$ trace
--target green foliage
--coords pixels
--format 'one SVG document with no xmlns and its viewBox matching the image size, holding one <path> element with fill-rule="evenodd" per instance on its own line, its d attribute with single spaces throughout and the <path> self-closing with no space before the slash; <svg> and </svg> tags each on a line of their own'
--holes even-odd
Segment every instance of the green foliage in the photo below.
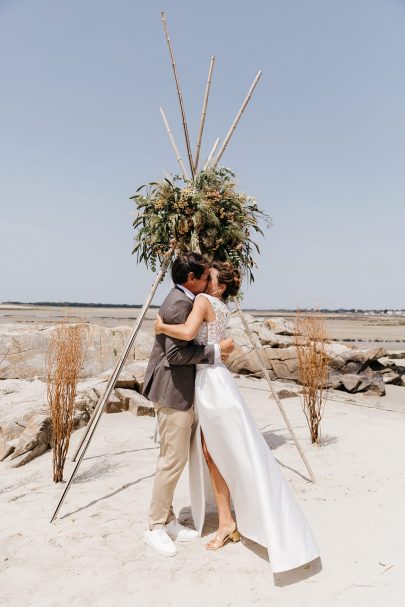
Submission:
<svg viewBox="0 0 405 607">
<path fill-rule="evenodd" d="M 136 232 L 135 237 L 136 245 L 132 252 L 137 254 L 138 261 L 144 261 L 147 266 L 156 271 L 157 260 L 161 261 L 172 246 L 179 252 L 192 251 L 205 255 L 208 260 L 229 260 L 253 281 L 253 269 L 256 265 L 253 256 L 253 251 L 260 253 L 259 246 L 251 239 L 253 232 L 263 235 L 262 226 L 269 227 L 271 223 L 270 217 L 258 208 L 256 201 L 245 193 L 237 192 L 233 179 L 235 175 L 228 168 L 216 168 L 200 172 L 193 181 L 177 175 L 171 181 L 167 179 L 141 186 L 132 198 L 138 207 L 133 226 Z"/>
</svg>

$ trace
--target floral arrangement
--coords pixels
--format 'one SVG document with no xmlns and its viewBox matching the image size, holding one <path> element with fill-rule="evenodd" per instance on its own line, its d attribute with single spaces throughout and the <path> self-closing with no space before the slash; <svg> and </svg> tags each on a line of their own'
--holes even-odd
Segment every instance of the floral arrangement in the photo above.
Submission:
<svg viewBox="0 0 405 607">
<path fill-rule="evenodd" d="M 136 231 L 135 239 L 136 245 L 132 252 L 137 254 L 138 261 L 144 261 L 147 266 L 156 272 L 157 259 L 161 261 L 171 248 L 180 252 L 188 250 L 203 254 L 210 261 L 217 260 L 230 261 L 253 281 L 253 268 L 257 265 L 252 257 L 253 249 L 259 254 L 259 247 L 252 239 L 253 232 L 264 235 L 260 223 L 268 228 L 271 224 L 270 217 L 258 208 L 256 201 L 251 197 L 236 190 L 233 172 L 226 168 L 213 168 L 199 173 L 192 181 L 176 174 L 171 181 L 167 179 L 141 186 L 132 198 L 138 206 L 133 226 Z"/>
</svg>

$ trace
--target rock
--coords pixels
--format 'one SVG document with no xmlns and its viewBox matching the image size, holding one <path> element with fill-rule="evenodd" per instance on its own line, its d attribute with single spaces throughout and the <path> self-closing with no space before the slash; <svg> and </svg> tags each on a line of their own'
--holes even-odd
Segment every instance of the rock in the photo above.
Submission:
<svg viewBox="0 0 405 607">
<path fill-rule="evenodd" d="M 15 448 L 15 445 L 10 443 L 11 442 L 7 443 L 6 442 L 3 438 L 4 437 L 0 437 L 0 461 L 2 461 L 12 454 Z"/>
<path fill-rule="evenodd" d="M 404 386 L 405 386 L 405 374 L 401 376 L 401 385 Z"/>
<path fill-rule="evenodd" d="M 38 414 L 31 417 L 26 427 L 20 436 L 11 455 L 11 460 L 15 460 L 11 467 L 18 467 L 27 463 L 50 448 L 52 435 L 51 420 L 49 414 Z"/>
<path fill-rule="evenodd" d="M 48 347 L 50 334 L 44 327 L 27 325 L 17 326 L 14 324 L 7 324 L 2 326 L 0 338 L 0 352 L 2 356 L 4 355 L 0 369 L 0 379 L 8 379 L 12 378 L 21 379 L 37 376 L 45 378 L 46 374 L 45 363 L 45 354 Z"/>
<path fill-rule="evenodd" d="M 291 338 L 280 334 L 277 334 L 269 329 L 265 326 L 262 325 L 258 327 L 258 336 L 262 345 L 267 345 L 273 347 L 289 347 L 291 344 Z"/>
<path fill-rule="evenodd" d="M 338 343 L 326 344 L 326 350 L 330 360 L 328 385 L 332 388 L 346 390 L 350 392 L 365 391 L 369 390 L 374 394 L 384 394 L 384 389 L 381 372 L 373 369 L 372 364 L 378 369 L 385 367 L 377 360 L 385 350 L 379 348 L 372 350 L 356 350 Z M 299 374 L 296 349 L 293 344 L 282 348 L 278 347 L 263 346 L 261 353 L 267 368 L 272 379 L 281 379 L 299 382 Z M 255 352 L 251 346 L 237 346 L 229 358 L 227 364 L 231 371 L 238 374 L 250 374 L 257 377 L 261 377 L 263 373 Z"/>
<path fill-rule="evenodd" d="M 385 355 L 386 351 L 382 348 L 377 348 L 369 350 L 353 349 L 338 343 L 326 344 L 326 351 L 330 359 L 329 366 L 330 364 L 331 369 L 336 370 L 342 373 L 357 373 L 363 368 L 370 365 L 371 361 L 376 361 L 380 358 Z"/>
<path fill-rule="evenodd" d="M 126 410 L 122 400 L 115 392 L 115 390 L 113 390 L 110 395 L 105 408 L 105 413 L 117 413 Z M 106 381 L 100 383 L 96 385 L 93 389 L 99 400 L 103 394 L 106 388 L 108 382 Z"/>
<path fill-rule="evenodd" d="M 0 368 L 0 379 L 26 379 L 36 377 L 46 380 L 45 360 L 51 337 L 55 327 L 46 325 L 20 325 L 10 324 L 2 326 L 2 332 L 0 338 L 0 353 L 6 355 Z M 94 377 L 108 369 L 114 368 L 118 358 L 125 346 L 132 331 L 132 327 L 124 326 L 109 328 L 94 324 L 88 324 L 86 329 L 85 346 L 86 352 L 83 367 L 80 374 L 80 378 L 87 378 Z M 129 353 L 127 361 L 131 362 L 145 360 L 149 357 L 154 338 L 152 334 L 140 331 Z"/>
<path fill-rule="evenodd" d="M 15 466 L 23 465 L 51 447 L 51 418 L 49 408 L 46 399 L 46 384 L 39 380 L 2 380 L 0 384 L 0 459 L 10 458 Z M 75 407 L 73 422 L 73 428 L 77 429 L 87 424 L 90 413 L 83 405 L 80 409 Z M 82 395 L 92 382 L 84 382 L 78 385 L 82 390 Z M 101 381 L 93 379 L 94 385 Z"/>
<path fill-rule="evenodd" d="M 256 353 L 251 346 L 249 347 L 244 346 L 242 347 L 236 347 L 228 359 L 227 365 L 230 371 L 244 375 L 253 373 L 257 373 L 261 371 L 261 367 L 257 359 Z"/>
<path fill-rule="evenodd" d="M 328 387 L 336 390 L 342 388 L 341 376 L 338 372 L 334 372 L 332 370 L 329 374 L 328 383 Z"/>
<path fill-rule="evenodd" d="M 283 318 L 279 317 L 275 317 L 267 320 L 266 323 L 269 328 L 275 333 L 281 335 L 291 336 L 295 335 L 296 331 L 295 330 L 294 323 Z"/>
<path fill-rule="evenodd" d="M 400 384 L 401 380 L 401 376 L 390 369 L 388 369 L 387 372 L 383 372 L 383 382 L 386 384 Z"/>
<path fill-rule="evenodd" d="M 39 414 L 49 415 L 49 410 L 45 400 L 46 396 L 46 384 L 38 380 L 31 381 L 27 380 L 4 380 L 0 382 L 0 419 L 1 459 L 8 457 L 15 449 L 22 434 L 30 423 L 30 419 Z"/>
<path fill-rule="evenodd" d="M 125 364 L 116 382 L 115 388 L 134 389 L 139 392 L 142 392 L 144 379 L 148 362 L 149 359 L 127 363 Z M 113 368 L 106 371 L 99 376 L 102 378 L 108 380 L 113 373 L 114 369 Z"/>
<path fill-rule="evenodd" d="M 116 392 L 121 399 L 125 401 L 126 409 L 130 412 L 135 415 L 140 416 L 148 415 L 154 417 L 155 415 L 155 408 L 152 402 L 136 391 L 127 389 L 117 389 Z"/>
<path fill-rule="evenodd" d="M 265 353 L 267 356 L 269 363 L 268 367 L 270 371 L 270 375 L 278 379 L 285 379 L 298 381 L 299 377 L 298 372 L 298 366 L 296 350 L 295 346 L 289 346 L 291 347 L 281 349 L 267 348 L 264 349 Z"/>
<path fill-rule="evenodd" d="M 291 344 L 291 339 L 282 335 L 277 334 L 268 327 L 264 319 L 256 318 L 249 315 L 244 315 L 247 321 L 250 329 L 255 336 L 259 340 L 262 345 L 269 345 L 273 347 L 285 347 Z M 229 336 L 233 338 L 235 342 L 238 346 L 244 346 L 251 347 L 251 341 L 244 328 L 244 326 L 239 316 L 233 316 L 228 327 Z"/>
<path fill-rule="evenodd" d="M 278 392 L 277 393 L 278 397 L 281 399 L 289 398 L 298 396 L 298 393 L 287 389 L 283 389 Z"/>
<path fill-rule="evenodd" d="M 358 375 L 350 374 L 346 374 L 341 376 L 341 383 L 345 390 L 352 393 L 355 392 L 361 383 L 361 379 Z"/>
<path fill-rule="evenodd" d="M 269 370 L 271 378 L 276 379 L 298 380 L 298 376 L 296 352 L 295 347 L 291 346 L 283 348 L 273 348 L 266 346 L 261 350 L 261 354 L 266 367 Z M 254 374 L 258 376 L 263 375 L 261 365 L 257 357 L 256 351 L 251 347 L 236 347 L 234 351 L 229 358 L 227 364 L 232 372 L 240 374 Z"/>
<path fill-rule="evenodd" d="M 227 334 L 230 337 L 232 337 L 236 345 L 240 347 L 247 346 L 245 347 L 251 348 L 251 342 L 245 330 L 241 320 L 239 316 L 231 317 L 228 327 Z"/>
<path fill-rule="evenodd" d="M 21 454 L 20 456 L 15 458 L 12 462 L 11 467 L 13 468 L 17 468 L 31 461 L 37 457 L 41 455 L 50 448 L 45 444 L 39 444 L 34 446 L 31 450 Z"/>
<path fill-rule="evenodd" d="M 358 392 L 363 392 L 368 395 L 384 396 L 386 392 L 382 374 L 378 372 L 373 371 L 370 367 L 366 367 L 358 376 L 361 380 L 361 383 L 358 387 Z"/>
<path fill-rule="evenodd" d="M 340 370 L 341 373 L 353 374 L 357 374 L 361 369 L 363 365 L 359 362 L 357 361 L 349 360 Z"/>
<path fill-rule="evenodd" d="M 393 381 L 388 383 L 393 383 L 397 385 L 401 385 L 400 377 L 405 374 L 405 366 L 398 363 L 402 363 L 402 359 L 396 359 L 393 361 L 386 357 L 385 357 L 376 362 L 384 363 L 381 366 L 381 372 L 384 376 L 386 374 L 392 377 Z M 398 378 L 394 378 L 394 375 L 400 376 Z M 372 366 L 374 370 L 374 363 Z M 387 383 L 385 377 L 384 381 Z"/>
<path fill-rule="evenodd" d="M 366 395 L 373 396 L 384 396 L 386 393 L 385 386 L 383 381 L 379 382 L 375 382 L 370 384 L 370 385 L 365 392 Z"/>
<path fill-rule="evenodd" d="M 124 388 L 115 388 L 115 393 L 117 396 L 125 406 L 124 410 L 128 410 L 129 409 L 128 405 L 134 394 L 136 394 L 135 390 Z"/>
<path fill-rule="evenodd" d="M 392 360 L 397 359 L 405 360 L 405 351 L 392 351 L 392 350 L 387 352 L 387 357 Z"/>
<path fill-rule="evenodd" d="M 90 416 L 94 409 L 99 399 L 97 394 L 93 388 L 78 393 L 75 400 L 75 408 L 79 411 L 86 412 Z"/>
</svg>

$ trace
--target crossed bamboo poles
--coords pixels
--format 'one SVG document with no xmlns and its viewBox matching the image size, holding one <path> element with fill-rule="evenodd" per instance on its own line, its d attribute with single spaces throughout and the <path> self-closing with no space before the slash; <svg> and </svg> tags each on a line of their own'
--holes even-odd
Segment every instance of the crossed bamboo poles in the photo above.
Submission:
<svg viewBox="0 0 405 607">
<path fill-rule="evenodd" d="M 51 523 L 55 519 L 62 505 L 68 491 L 85 455 L 110 396 L 131 349 L 160 282 L 163 280 L 172 257 L 175 251 L 171 248 L 166 256 L 156 277 L 122 353 L 92 414 L 82 438 L 71 460 L 76 463 L 51 519 Z M 172 45 L 167 26 L 165 14 L 161 11 L 161 18 L 170 56 L 180 108 L 190 172 L 193 180 L 198 173 L 201 145 L 205 123 L 215 58 L 211 57 L 207 81 L 205 90 L 194 159 L 192 154 L 184 103 Z M 266 365 L 262 357 L 262 347 L 256 342 L 237 300 L 234 297 L 234 303 L 257 356 L 258 361 L 271 392 L 277 404 L 296 447 L 306 467 L 312 482 L 315 482 L 315 477 L 292 427 L 285 410 L 274 388 Z M 222 157 L 261 76 L 262 72 L 259 70 L 241 106 L 232 123 L 217 154 L 216 152 L 220 141 L 217 137 L 202 170 L 214 168 Z M 163 108 L 159 109 L 172 146 L 183 176 L 190 179 Z"/>
</svg>

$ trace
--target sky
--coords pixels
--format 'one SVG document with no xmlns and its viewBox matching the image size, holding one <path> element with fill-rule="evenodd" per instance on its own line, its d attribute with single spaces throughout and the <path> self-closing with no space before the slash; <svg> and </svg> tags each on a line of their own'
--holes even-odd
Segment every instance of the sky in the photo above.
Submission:
<svg viewBox="0 0 405 607">
<path fill-rule="evenodd" d="M 202 151 L 206 158 L 216 137 L 223 139 L 259 68 L 262 77 L 221 161 L 237 174 L 239 188 L 257 198 L 259 205 L 271 215 L 274 224 L 258 242 L 261 248 L 254 285 L 244 284 L 244 306 L 260 308 L 405 308 L 405 282 L 402 269 L 405 252 L 405 0 L 304 0 L 195 1 L 81 0 L 0 0 L 0 301 L 54 301 L 142 304 L 155 277 L 132 254 L 134 203 L 129 198 L 140 185 L 179 170 L 159 113 L 159 105 L 164 107 L 177 141 L 184 148 L 176 91 L 159 12 L 165 10 L 177 64 L 194 149 L 211 54 L 216 58 Z M 171 286 L 168 278 L 153 301 L 159 304 Z"/>
</svg>

